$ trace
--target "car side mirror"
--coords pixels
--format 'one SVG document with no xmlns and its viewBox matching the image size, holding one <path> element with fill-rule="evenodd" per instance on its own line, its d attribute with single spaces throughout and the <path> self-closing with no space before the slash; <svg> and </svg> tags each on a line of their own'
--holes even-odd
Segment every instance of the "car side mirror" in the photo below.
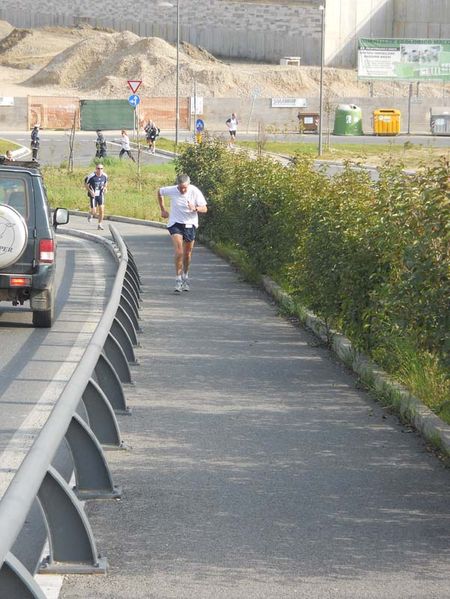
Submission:
<svg viewBox="0 0 450 599">
<path fill-rule="evenodd" d="M 57 226 L 67 224 L 69 221 L 69 211 L 68 209 L 59 207 L 60 208 L 56 208 L 53 214 L 53 226 L 56 231 Z"/>
</svg>

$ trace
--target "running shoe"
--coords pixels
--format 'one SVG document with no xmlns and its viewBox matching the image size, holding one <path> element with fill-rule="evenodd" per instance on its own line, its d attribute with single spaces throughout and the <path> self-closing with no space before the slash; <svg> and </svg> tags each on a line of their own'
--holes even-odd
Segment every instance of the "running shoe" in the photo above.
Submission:
<svg viewBox="0 0 450 599">
<path fill-rule="evenodd" d="M 174 290 L 175 293 L 181 293 L 183 289 L 183 283 L 182 281 L 177 279 L 176 282 Z"/>
<path fill-rule="evenodd" d="M 182 290 L 185 291 L 190 291 L 189 279 L 184 279 L 182 282 Z"/>
<path fill-rule="evenodd" d="M 93 218 L 92 214 L 90 213 L 87 218 L 88 222 L 91 223 Z"/>
<path fill-rule="evenodd" d="M 98 224 L 98 225 L 97 229 L 100 230 L 104 230 L 104 228 L 102 224 Z"/>
</svg>

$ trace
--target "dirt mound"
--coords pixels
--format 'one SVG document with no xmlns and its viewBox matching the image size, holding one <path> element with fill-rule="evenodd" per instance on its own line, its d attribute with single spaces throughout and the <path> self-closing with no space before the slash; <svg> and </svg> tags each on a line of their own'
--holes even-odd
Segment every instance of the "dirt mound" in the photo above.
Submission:
<svg viewBox="0 0 450 599">
<path fill-rule="evenodd" d="M 119 96 L 127 92 L 126 81 L 130 79 L 142 80 L 141 93 L 148 96 L 172 96 L 175 90 L 176 66 L 176 48 L 160 38 L 142 38 L 131 32 L 109 34 L 98 32 L 95 38 L 84 39 L 58 55 L 47 65 L 24 83 L 30 86 L 44 86 L 53 85 L 74 88 L 101 96 Z M 286 66 L 243 64 L 237 65 L 224 64 L 202 49 L 188 44 L 180 44 L 179 92 L 182 96 L 191 95 L 195 78 L 198 95 L 222 97 L 249 97 L 259 89 L 259 95 L 270 97 L 284 95 L 311 95 L 317 92 L 319 80 L 319 69 L 311 67 L 294 68 Z M 329 93 L 341 93 L 343 86 L 339 71 L 334 68 L 329 87 Z M 368 87 L 359 84 L 353 74 L 347 75 L 346 88 L 348 93 L 360 93 Z M 355 79 L 350 85 L 349 77 Z"/>
<path fill-rule="evenodd" d="M 10 31 L 9 34 L 0 41 L 0 65 L 20 69 L 31 69 L 45 65 L 54 57 L 83 38 L 88 37 L 94 37 L 97 33 L 91 28 L 80 28 L 70 29 L 53 27 L 55 28 L 29 29 L 21 29 L 15 28 Z"/>
<path fill-rule="evenodd" d="M 128 94 L 127 79 L 143 80 L 139 91 L 145 96 L 173 96 L 175 92 L 176 70 L 176 48 L 162 39 L 153 37 L 143 38 L 131 32 L 112 32 L 85 25 L 73 28 L 51 27 L 36 29 L 14 29 L 7 23 L 0 21 L 0 74 L 14 84 L 14 94 L 21 95 L 17 91 L 19 85 L 25 94 L 36 88 L 47 95 L 77 95 L 88 98 L 123 98 Z M 179 93 L 184 97 L 192 95 L 195 80 L 197 94 L 206 97 L 304 97 L 319 96 L 320 68 L 304 66 L 299 67 L 249 63 L 240 61 L 229 64 L 220 61 L 204 49 L 182 42 L 180 48 Z M 324 98 L 330 99 L 368 96 L 370 89 L 367 83 L 358 81 L 355 69 L 324 68 Z M 375 95 L 406 97 L 409 85 L 381 81 L 374 84 Z M 421 96 L 442 96 L 442 85 L 420 84 Z M 34 73 L 24 82 L 20 77 L 18 69 L 30 69 Z M 2 30 L 6 35 L 1 39 Z"/>
</svg>

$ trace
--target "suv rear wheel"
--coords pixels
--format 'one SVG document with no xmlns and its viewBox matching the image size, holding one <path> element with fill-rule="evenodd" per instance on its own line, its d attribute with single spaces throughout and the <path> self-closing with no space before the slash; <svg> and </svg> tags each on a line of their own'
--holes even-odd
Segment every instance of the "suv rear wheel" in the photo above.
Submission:
<svg viewBox="0 0 450 599">
<path fill-rule="evenodd" d="M 33 311 L 32 322 L 34 327 L 39 328 L 49 328 L 53 325 L 55 311 L 54 300 L 54 293 L 52 289 L 49 293 L 50 293 L 50 304 L 51 306 L 49 310 L 41 311 L 37 310 Z"/>
</svg>

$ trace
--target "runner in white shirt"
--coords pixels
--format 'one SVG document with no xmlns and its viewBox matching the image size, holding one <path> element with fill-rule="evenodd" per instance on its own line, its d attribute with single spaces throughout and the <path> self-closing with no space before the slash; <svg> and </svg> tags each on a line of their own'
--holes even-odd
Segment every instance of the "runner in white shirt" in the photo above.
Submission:
<svg viewBox="0 0 450 599">
<path fill-rule="evenodd" d="M 174 258 L 176 274 L 175 292 L 189 291 L 189 280 L 188 276 L 195 239 L 195 234 L 198 227 L 198 213 L 207 213 L 207 203 L 201 191 L 195 186 L 190 183 L 189 175 L 182 174 L 177 177 L 177 184 L 173 186 L 163 187 L 158 190 L 157 195 L 162 217 L 169 219 L 167 227 L 171 236 L 174 249 Z M 170 211 L 166 210 L 164 203 L 165 196 L 171 200 Z"/>
</svg>

